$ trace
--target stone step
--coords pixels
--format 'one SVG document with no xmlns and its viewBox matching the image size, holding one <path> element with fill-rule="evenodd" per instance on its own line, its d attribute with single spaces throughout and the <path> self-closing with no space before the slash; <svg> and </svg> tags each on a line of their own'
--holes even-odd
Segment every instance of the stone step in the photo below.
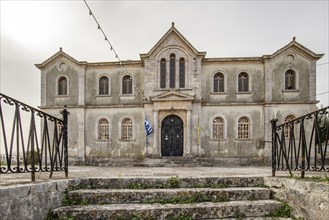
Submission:
<svg viewBox="0 0 329 220">
<path fill-rule="evenodd" d="M 130 158 L 100 158 L 88 157 L 85 162 L 74 161 L 73 164 L 78 165 L 103 166 L 120 167 L 124 166 L 127 167 L 131 166 L 132 167 L 211 167 L 236 166 L 240 166 L 261 165 L 259 166 L 269 165 L 262 158 L 258 157 L 252 157 L 238 158 L 234 157 L 220 158 L 209 157 L 209 155 L 205 157 L 172 157 L 150 158 L 140 158 L 136 159 Z"/>
<path fill-rule="evenodd" d="M 95 220 L 100 219 L 153 219 L 159 220 L 164 219 L 173 219 L 181 216 L 185 217 L 188 216 L 194 219 L 206 219 L 227 218 L 231 217 L 235 218 L 250 217 L 260 217 L 265 216 L 278 209 L 281 207 L 281 202 L 270 200 L 260 200 L 258 201 L 234 201 L 218 203 L 205 202 L 189 204 L 161 204 L 157 203 L 153 204 L 122 204 L 100 205 L 72 206 L 65 206 L 53 210 L 53 214 L 60 219 L 70 218 L 84 220 L 91 219 Z"/>
<path fill-rule="evenodd" d="M 234 187 L 230 188 L 221 189 L 215 188 L 189 188 L 167 189 L 94 189 L 89 189 L 77 190 L 68 192 L 68 198 L 71 204 L 109 204 L 132 203 L 180 203 L 203 202 L 221 202 L 239 200 L 264 200 L 270 198 L 270 190 L 266 188 L 247 187 L 239 188 Z"/>
<path fill-rule="evenodd" d="M 246 218 L 227 218 L 213 219 L 210 220 L 294 220 L 290 218 L 285 218 L 269 217 L 248 217 Z M 209 220 L 207 219 L 202 219 L 205 220 Z"/>
<path fill-rule="evenodd" d="M 261 177 L 202 177 L 198 178 L 192 177 L 149 177 L 137 178 L 134 177 L 130 178 L 87 178 L 77 179 L 73 181 L 70 181 L 69 189 L 135 189 L 158 188 L 214 188 L 237 187 L 243 187 L 262 186 L 264 183 L 264 179 Z"/>
</svg>

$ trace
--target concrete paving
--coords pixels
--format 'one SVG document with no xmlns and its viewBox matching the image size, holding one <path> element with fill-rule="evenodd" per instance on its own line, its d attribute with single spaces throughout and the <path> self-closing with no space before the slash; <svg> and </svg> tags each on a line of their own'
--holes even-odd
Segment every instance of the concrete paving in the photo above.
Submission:
<svg viewBox="0 0 329 220">
<path fill-rule="evenodd" d="M 188 177 L 211 177 L 234 176 L 271 176 L 271 167 L 111 167 L 89 166 L 69 166 L 69 179 L 88 177 L 169 177 L 173 176 Z M 31 173 L 26 173 L 16 174 L 10 173 L 8 174 L 0 174 L 0 186 L 5 186 L 31 183 Z M 66 179 L 64 172 L 54 172 L 51 179 L 49 178 L 50 172 L 36 172 L 36 183 L 42 182 L 46 182 L 59 179 Z M 277 176 L 289 176 L 289 172 L 277 172 Z M 308 176 L 318 175 L 321 173 L 307 173 Z M 299 171 L 294 174 L 298 175 Z"/>
<path fill-rule="evenodd" d="M 151 177 L 155 176 L 162 177 L 174 176 L 187 177 L 203 177 L 207 176 L 211 177 L 222 176 L 267 176 L 271 175 L 271 167 L 111 167 L 89 166 L 69 166 L 69 179 L 88 177 Z M 31 173 L 25 173 L 17 174 L 13 173 L 6 174 L 0 174 L 0 186 L 14 185 L 17 184 L 31 183 Z M 56 179 L 66 179 L 64 172 L 54 172 L 52 179 L 49 179 L 50 172 L 36 172 L 36 182 L 41 182 L 50 181 Z"/>
</svg>

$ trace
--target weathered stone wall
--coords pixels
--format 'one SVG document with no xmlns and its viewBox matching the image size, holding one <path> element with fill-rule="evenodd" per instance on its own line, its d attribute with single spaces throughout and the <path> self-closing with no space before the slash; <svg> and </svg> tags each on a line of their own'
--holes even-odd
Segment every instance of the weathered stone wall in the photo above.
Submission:
<svg viewBox="0 0 329 220">
<path fill-rule="evenodd" d="M 300 180 L 280 178 L 264 177 L 264 184 L 269 186 L 276 194 L 277 198 L 287 201 L 289 205 L 293 208 L 293 215 L 296 217 L 302 217 L 305 219 L 327 220 L 329 215 L 329 184 L 325 183 L 305 182 Z"/>
<path fill-rule="evenodd" d="M 63 201 L 64 193 L 69 184 L 69 180 L 61 180 L 57 181 L 43 183 L 31 184 L 15 186 L 4 187 L 0 188 L 0 219 L 5 220 L 22 220 L 31 219 L 40 220 L 45 219 L 49 211 L 50 210 L 55 208 L 61 206 Z"/>
<path fill-rule="evenodd" d="M 144 153 L 145 143 L 145 130 L 143 125 L 144 119 L 143 108 L 132 108 L 134 107 L 126 108 L 122 108 L 109 107 L 105 108 L 91 108 L 86 110 L 85 122 L 87 131 L 85 137 L 86 151 L 85 156 L 90 159 L 93 158 L 139 158 L 143 157 Z M 122 120 L 125 118 L 130 118 L 133 123 L 133 139 L 129 141 L 125 140 L 122 140 L 122 136 L 121 132 Z M 98 140 L 98 121 L 102 118 L 106 118 L 109 122 L 109 140 L 103 141 Z"/>
<path fill-rule="evenodd" d="M 237 157 L 262 158 L 264 153 L 264 147 L 262 144 L 264 134 L 263 133 L 263 107 L 260 105 L 251 105 L 249 106 L 245 105 L 243 113 L 240 106 L 205 106 L 202 108 L 201 133 L 201 137 L 202 155 L 209 157 Z M 238 139 L 238 122 L 239 118 L 244 116 L 248 117 L 250 120 L 250 139 Z M 213 120 L 217 117 L 222 117 L 224 120 L 224 139 L 218 140 L 213 139 Z"/>
<path fill-rule="evenodd" d="M 206 59 L 202 64 L 202 98 L 204 103 L 214 103 L 218 105 L 223 103 L 230 104 L 239 103 L 240 105 L 243 103 L 259 103 L 264 101 L 264 67 L 262 63 L 258 60 L 254 61 L 237 61 L 232 58 L 227 61 L 217 61 L 214 59 Z M 213 92 L 213 83 L 214 75 L 220 71 L 224 75 L 224 92 L 216 93 Z M 249 88 L 247 92 L 238 92 L 238 75 L 242 72 L 248 73 L 249 79 Z"/>
</svg>

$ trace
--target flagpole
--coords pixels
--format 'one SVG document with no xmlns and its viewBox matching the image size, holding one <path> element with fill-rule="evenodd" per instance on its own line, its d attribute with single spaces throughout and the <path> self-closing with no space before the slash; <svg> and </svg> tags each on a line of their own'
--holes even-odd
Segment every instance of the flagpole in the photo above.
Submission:
<svg viewBox="0 0 329 220">
<path fill-rule="evenodd" d="M 148 157 L 148 140 L 147 129 L 146 131 L 146 135 L 145 133 L 146 137 L 146 157 Z M 145 116 L 144 114 L 145 120 L 147 120 L 146 114 Z"/>
<path fill-rule="evenodd" d="M 146 156 L 148 156 L 148 143 L 149 145 L 148 140 L 148 135 L 150 135 L 151 134 L 153 130 L 152 131 L 152 127 L 145 114 L 144 116 L 145 118 L 144 123 L 146 135 Z"/>
</svg>

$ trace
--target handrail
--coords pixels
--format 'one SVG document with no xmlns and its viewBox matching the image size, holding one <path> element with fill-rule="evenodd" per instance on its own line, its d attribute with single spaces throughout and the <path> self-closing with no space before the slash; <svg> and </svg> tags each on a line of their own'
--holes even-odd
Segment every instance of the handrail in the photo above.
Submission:
<svg viewBox="0 0 329 220">
<path fill-rule="evenodd" d="M 5 160 L 0 163 L 0 174 L 19 173 L 31 172 L 31 181 L 35 181 L 35 172 L 50 172 L 50 179 L 54 171 L 65 171 L 66 178 L 68 175 L 68 160 L 67 149 L 68 145 L 67 140 L 68 139 L 67 134 L 68 112 L 65 105 L 61 113 L 64 119 L 60 119 L 15 99 L 0 93 L 0 126 L 1 132 L 0 151 L 4 150 Z M 29 128 L 22 123 L 26 121 L 26 117 L 30 117 L 29 124 Z M 5 114 L 9 112 L 13 112 L 13 120 L 9 120 L 12 116 Z M 12 130 L 7 129 L 10 125 L 11 121 Z M 14 154 L 16 156 L 15 161 L 13 158 Z M 27 139 L 23 138 L 27 136 Z"/>
<path fill-rule="evenodd" d="M 272 127 L 272 175 L 275 176 L 275 172 L 280 170 L 283 171 L 301 171 L 301 176 L 303 179 L 305 175 L 305 171 L 329 171 L 329 106 L 312 112 L 287 122 L 277 125 L 277 119 L 270 120 Z"/>
</svg>

